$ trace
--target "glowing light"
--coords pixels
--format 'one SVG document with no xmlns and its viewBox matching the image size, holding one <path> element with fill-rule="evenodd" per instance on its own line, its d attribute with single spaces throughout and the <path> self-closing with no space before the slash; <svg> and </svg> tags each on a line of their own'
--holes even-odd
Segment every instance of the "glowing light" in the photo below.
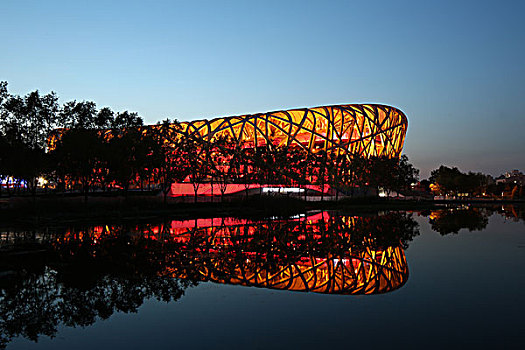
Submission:
<svg viewBox="0 0 525 350">
<path fill-rule="evenodd" d="M 337 105 L 279 111 L 264 113 L 194 121 L 180 123 L 182 131 L 175 125 L 170 125 L 170 132 L 176 137 L 189 137 L 211 141 L 221 137 L 227 137 L 241 144 L 250 145 L 257 147 L 266 145 L 277 146 L 297 146 L 314 153 L 320 150 L 367 157 L 374 156 L 398 157 L 401 153 L 408 124 L 407 119 L 403 112 L 393 107 L 374 104 L 351 104 L 347 105 Z M 49 137 L 48 144 L 50 150 L 54 149 L 64 130 L 57 130 Z M 145 128 L 159 128 L 162 126 L 154 125 Z M 106 134 L 110 137 L 111 132 L 106 130 Z"/>
<path fill-rule="evenodd" d="M 408 122 L 406 116 L 399 110 L 390 106 L 368 104 L 360 105 L 339 105 L 271 112 L 260 114 L 237 116 L 207 120 L 194 121 L 182 123 L 182 135 L 212 140 L 217 137 L 228 137 L 239 142 L 250 142 L 257 146 L 269 145 L 282 146 L 299 146 L 311 152 L 321 149 L 365 156 L 384 156 L 395 157 L 399 156 L 402 149 Z M 353 135 L 349 140 L 348 135 Z"/>
<path fill-rule="evenodd" d="M 304 189 L 300 188 L 295 188 L 277 187 L 265 187 L 262 189 L 263 193 L 299 193 L 304 192 Z"/>
</svg>

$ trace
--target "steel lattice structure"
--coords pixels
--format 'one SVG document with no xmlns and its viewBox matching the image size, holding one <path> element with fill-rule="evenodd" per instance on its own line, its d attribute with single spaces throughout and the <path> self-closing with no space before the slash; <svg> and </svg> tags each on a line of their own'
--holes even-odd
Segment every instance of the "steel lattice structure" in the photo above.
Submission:
<svg viewBox="0 0 525 350">
<path fill-rule="evenodd" d="M 339 231 L 351 228 L 364 219 L 359 217 L 340 217 L 337 223 L 325 212 L 301 219 L 284 221 L 263 221 L 235 220 L 220 218 L 177 221 L 158 226 L 127 228 L 126 233 L 139 239 L 146 239 L 152 242 L 162 242 L 162 276 L 273 289 L 332 294 L 374 294 L 390 292 L 403 286 L 409 277 L 408 266 L 403 248 L 399 245 L 376 246 L 372 237 L 354 244 L 350 242 L 342 252 L 320 251 L 323 241 L 349 242 L 352 234 Z M 71 241 L 86 239 L 101 243 L 104 239 L 119 236 L 123 227 L 98 226 L 86 231 L 68 232 L 52 239 L 57 248 Z M 274 243 L 276 238 L 273 234 L 276 230 L 290 235 L 282 241 L 287 248 L 276 249 Z M 301 249 L 308 239 L 313 239 L 315 248 L 293 256 L 296 248 Z M 151 253 L 155 255 L 156 249 L 152 244 Z"/>
<path fill-rule="evenodd" d="M 404 252 L 401 247 L 389 247 L 379 250 L 369 248 L 363 251 L 352 254 L 351 251 L 344 259 L 326 257 L 322 258 L 310 257 L 298 262 L 269 267 L 264 261 L 253 262 L 248 258 L 241 262 L 237 261 L 234 265 L 224 263 L 222 258 L 208 258 L 205 262 L 197 260 L 196 265 L 201 280 L 222 283 L 273 289 L 331 294 L 374 294 L 385 293 L 399 288 L 405 283 L 408 277 L 408 268 Z M 187 277 L 177 271 L 172 271 L 171 275 L 175 277 Z"/>
<path fill-rule="evenodd" d="M 321 150 L 364 157 L 377 156 L 400 157 L 408 125 L 408 120 L 404 113 L 398 109 L 390 106 L 375 104 L 348 104 L 296 109 L 246 115 L 185 122 L 170 125 L 170 139 L 184 137 L 212 142 L 219 137 L 226 137 L 246 147 L 277 146 L 298 146 L 313 154 Z M 48 149 L 53 150 L 66 129 L 56 129 L 48 139 Z M 112 129 L 102 131 L 107 137 L 112 137 Z M 142 129 L 158 129 L 160 125 L 152 125 Z"/>
<path fill-rule="evenodd" d="M 186 122 L 182 123 L 182 134 L 187 137 L 200 138 L 211 141 L 218 137 L 227 137 L 239 143 L 243 143 L 248 146 L 255 147 L 266 145 L 285 146 L 300 146 L 306 150 L 314 153 L 321 149 L 327 151 L 368 157 L 373 156 L 379 156 L 398 157 L 401 153 L 408 124 L 407 119 L 403 112 L 393 107 L 374 104 L 349 104 L 297 109 L 256 114 Z"/>
<path fill-rule="evenodd" d="M 361 247 L 352 248 L 339 255 L 312 252 L 297 259 L 286 257 L 274 263 L 268 261 L 273 259 L 265 252 L 250 251 L 250 242 L 265 232 L 272 232 L 280 226 L 250 222 L 236 223 L 224 221 L 210 225 L 191 228 L 170 228 L 168 237 L 187 244 L 193 241 L 198 242 L 199 254 L 192 254 L 191 273 L 187 269 L 167 268 L 166 273 L 172 277 L 185 278 L 189 277 L 205 281 L 273 289 L 334 294 L 373 294 L 384 293 L 400 288 L 407 280 L 409 275 L 408 266 L 403 248 L 399 246 L 374 247 L 373 240 L 366 240 Z M 326 212 L 285 226 L 285 230 L 302 235 L 305 231 L 315 235 L 330 219 Z M 352 227 L 359 218 L 345 217 L 343 226 Z M 175 253 L 175 260 L 179 260 L 179 255 L 188 253 L 183 251 Z M 340 233 L 333 231 L 333 238 Z"/>
</svg>

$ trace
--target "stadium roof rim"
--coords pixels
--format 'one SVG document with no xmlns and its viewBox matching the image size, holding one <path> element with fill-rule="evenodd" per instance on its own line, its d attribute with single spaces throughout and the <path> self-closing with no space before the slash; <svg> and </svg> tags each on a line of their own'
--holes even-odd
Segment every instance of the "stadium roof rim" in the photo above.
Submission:
<svg viewBox="0 0 525 350">
<path fill-rule="evenodd" d="M 354 103 L 352 104 L 342 104 L 324 105 L 313 107 L 303 107 L 270 111 L 257 113 L 236 115 L 228 115 L 224 116 L 214 117 L 210 119 L 206 118 L 189 120 L 179 121 L 181 123 L 209 122 L 210 123 L 217 120 L 228 118 L 243 118 L 255 116 L 266 115 L 277 113 L 289 112 L 294 111 L 299 111 L 312 110 L 320 108 L 343 107 L 353 107 L 362 106 L 381 107 L 397 111 L 402 118 L 404 124 L 408 124 L 408 119 L 404 113 L 399 108 L 384 104 L 374 103 Z"/>
</svg>

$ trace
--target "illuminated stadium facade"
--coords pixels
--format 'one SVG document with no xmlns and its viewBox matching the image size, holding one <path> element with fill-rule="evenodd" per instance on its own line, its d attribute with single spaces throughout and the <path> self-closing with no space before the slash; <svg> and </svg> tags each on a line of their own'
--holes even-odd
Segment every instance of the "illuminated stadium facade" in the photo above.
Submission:
<svg viewBox="0 0 525 350">
<path fill-rule="evenodd" d="M 299 147 L 311 153 L 322 151 L 339 155 L 345 155 L 350 159 L 356 156 L 361 157 L 384 156 L 389 158 L 400 157 L 408 124 L 407 119 L 403 112 L 393 107 L 374 104 L 352 104 L 315 107 L 255 114 L 185 122 L 181 123 L 176 133 L 183 137 L 211 142 L 219 138 L 227 138 L 246 148 L 252 148 L 265 146 L 274 147 Z M 263 191 L 275 191 L 275 186 L 282 192 L 281 186 L 258 184 L 228 184 L 225 194 L 233 194 L 246 189 L 264 188 Z M 174 183 L 169 196 L 179 196 L 192 195 L 194 190 L 189 183 Z M 208 196 L 219 192 L 217 185 L 207 183 L 199 187 L 197 195 Z M 329 186 L 309 185 L 299 191 L 307 189 L 322 193 L 330 193 Z M 284 190 L 286 192 L 297 190 L 292 188 Z"/>
<path fill-rule="evenodd" d="M 171 138 L 186 137 L 211 142 L 221 137 L 227 138 L 246 147 L 276 146 L 285 147 L 300 147 L 315 154 L 318 150 L 365 157 L 375 156 L 400 157 L 408 124 L 407 119 L 403 112 L 396 108 L 384 105 L 372 104 L 350 104 L 315 107 L 246 115 L 217 118 L 210 120 L 201 120 L 185 122 L 176 125 L 172 123 Z M 55 149 L 57 143 L 66 129 L 59 129 L 50 136 L 48 145 L 50 150 Z M 105 134 L 110 135 L 112 130 L 107 130 Z M 148 128 L 156 128 L 159 126 L 152 126 Z"/>
<path fill-rule="evenodd" d="M 337 105 L 279 111 L 249 115 L 237 116 L 187 122 L 182 123 L 182 134 L 187 137 L 201 138 L 210 142 L 219 137 L 227 137 L 248 147 L 257 147 L 268 145 L 293 147 L 298 146 L 314 153 L 319 150 L 367 157 L 376 156 L 399 157 L 401 153 L 408 124 L 407 119 L 403 112 L 393 107 L 373 104 L 353 104 L 351 105 Z"/>
<path fill-rule="evenodd" d="M 217 140 L 228 140 L 228 147 L 238 147 L 242 149 L 264 148 L 271 149 L 303 150 L 310 155 L 322 153 L 345 158 L 351 162 L 354 157 L 366 158 L 377 157 L 398 158 L 401 154 L 408 123 L 406 116 L 398 109 L 390 106 L 374 104 L 348 104 L 295 109 L 248 115 L 226 117 L 169 124 L 162 124 L 140 127 L 141 133 L 161 136 L 163 144 L 177 147 L 176 143 L 181 140 L 195 142 L 198 154 L 203 152 L 203 145 L 215 144 L 220 145 Z M 226 180 L 226 189 L 222 188 L 222 194 L 231 194 L 251 189 L 260 188 L 262 193 L 266 191 L 275 192 L 275 188 L 285 188 L 284 183 L 266 183 L 253 179 L 257 169 L 247 161 L 243 166 L 243 175 Z M 195 177 L 202 184 L 197 186 L 188 174 L 185 180 L 172 182 L 170 196 L 203 195 L 216 195 L 221 192 L 217 181 L 210 180 L 210 174 L 201 173 Z M 297 183 L 290 184 L 296 188 L 287 188 L 288 192 L 299 192 L 314 191 L 324 193 L 330 193 L 330 187 L 323 178 L 325 174 L 312 172 L 308 177 L 309 184 L 303 184 L 300 191 Z M 49 150 L 54 150 L 67 129 L 59 129 L 49 137 Z M 223 159 L 212 158 L 210 160 L 224 172 L 228 172 L 229 164 Z M 115 136 L 114 130 L 108 129 L 101 132 L 107 141 Z M 189 164 L 190 169 L 198 169 L 194 164 Z"/>
</svg>

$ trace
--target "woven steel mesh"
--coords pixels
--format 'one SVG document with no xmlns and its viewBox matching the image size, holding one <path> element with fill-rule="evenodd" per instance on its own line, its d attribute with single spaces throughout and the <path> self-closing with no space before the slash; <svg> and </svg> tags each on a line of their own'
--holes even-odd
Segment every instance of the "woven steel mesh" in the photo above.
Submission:
<svg viewBox="0 0 525 350">
<path fill-rule="evenodd" d="M 399 110 L 390 106 L 367 104 L 362 105 L 355 104 L 351 105 L 339 105 L 271 112 L 267 113 L 220 118 L 187 122 L 182 123 L 182 133 L 186 136 L 212 141 L 218 137 L 228 137 L 235 141 L 250 146 L 257 147 L 265 145 L 284 146 L 298 146 L 314 153 L 322 149 L 329 152 L 346 153 L 362 156 L 379 156 L 398 157 L 401 153 L 408 123 L 405 115 Z"/>
</svg>

